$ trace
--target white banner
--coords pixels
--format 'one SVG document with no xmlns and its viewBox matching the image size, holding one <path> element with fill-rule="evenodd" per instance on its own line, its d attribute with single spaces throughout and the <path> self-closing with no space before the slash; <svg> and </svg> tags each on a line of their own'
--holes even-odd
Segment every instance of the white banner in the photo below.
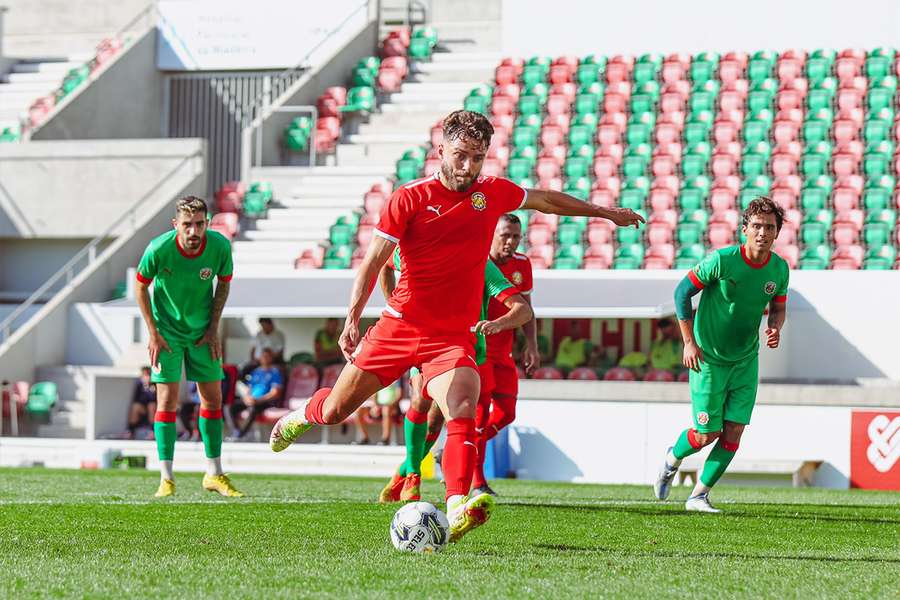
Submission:
<svg viewBox="0 0 900 600">
<path fill-rule="evenodd" d="M 161 0 L 158 4 L 160 19 L 158 34 L 157 65 L 159 69 L 180 71 L 211 70 L 277 69 L 295 66 L 305 60 L 312 65 L 329 50 L 335 50 L 350 35 L 364 26 L 367 20 L 367 2 L 360 0 L 329 0 L 326 11 L 321 3 L 308 0 L 285 1 L 281 0 Z M 324 41 L 337 31 L 334 37 Z"/>
</svg>

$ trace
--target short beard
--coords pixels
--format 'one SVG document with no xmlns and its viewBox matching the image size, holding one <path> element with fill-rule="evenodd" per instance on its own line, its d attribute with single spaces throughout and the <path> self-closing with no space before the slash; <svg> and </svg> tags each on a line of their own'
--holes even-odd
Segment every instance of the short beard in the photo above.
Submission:
<svg viewBox="0 0 900 600">
<path fill-rule="evenodd" d="M 440 168 L 445 183 L 452 191 L 459 192 L 463 191 L 470 187 L 474 180 L 468 182 L 464 185 L 459 185 L 456 183 L 457 179 L 451 167 L 443 161 Z"/>
</svg>

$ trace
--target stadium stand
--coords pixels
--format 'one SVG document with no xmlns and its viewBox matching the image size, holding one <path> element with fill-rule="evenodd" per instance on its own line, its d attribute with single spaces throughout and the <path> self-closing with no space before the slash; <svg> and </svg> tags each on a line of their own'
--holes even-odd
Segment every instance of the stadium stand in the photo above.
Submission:
<svg viewBox="0 0 900 600">
<path fill-rule="evenodd" d="M 604 222 L 531 215 L 521 250 L 528 253 L 540 268 L 687 269 L 708 251 L 740 241 L 739 213 L 756 195 L 769 194 L 786 209 L 788 218 L 775 249 L 796 269 L 897 269 L 898 155 L 895 150 L 899 128 L 895 119 L 898 63 L 894 49 L 877 48 L 870 51 L 829 50 L 681 55 L 668 55 L 504 58 L 495 68 L 493 82 L 473 87 L 460 106 L 489 115 L 497 131 L 483 173 L 505 175 L 525 186 L 561 190 L 596 204 L 628 207 L 642 212 L 649 221 L 644 231 L 615 231 Z M 316 248 L 306 248 L 296 262 L 297 267 L 349 268 L 364 253 L 377 213 L 389 192 L 382 181 L 365 191 L 362 209 L 333 221 L 321 260 Z M 405 150 L 395 163 L 393 187 L 433 172 L 437 165 L 434 146 L 440 142 L 439 122 L 431 125 L 430 144 Z M 388 77 L 380 89 L 395 89 L 400 74 Z M 383 43 L 399 52 L 403 38 L 399 35 Z"/>
</svg>

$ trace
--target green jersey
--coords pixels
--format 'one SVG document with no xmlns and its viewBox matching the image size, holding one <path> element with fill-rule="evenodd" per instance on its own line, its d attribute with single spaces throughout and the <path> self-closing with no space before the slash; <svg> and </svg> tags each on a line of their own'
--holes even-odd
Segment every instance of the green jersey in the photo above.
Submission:
<svg viewBox="0 0 900 600">
<path fill-rule="evenodd" d="M 177 242 L 177 231 L 173 229 L 152 240 L 146 249 L 137 270 L 137 279 L 144 283 L 154 282 L 152 297 L 152 312 L 155 323 L 164 336 L 187 341 L 195 341 L 201 338 L 209 326 L 213 296 L 213 278 L 217 276 L 220 281 L 228 281 L 232 278 L 233 266 L 230 241 L 217 232 L 208 230 L 200 251 L 197 255 L 187 255 Z"/>
<path fill-rule="evenodd" d="M 774 252 L 770 253 L 768 261 L 761 265 L 751 263 L 742 246 L 731 246 L 712 252 L 688 274 L 693 284 L 703 290 L 694 323 L 694 335 L 705 359 L 712 363 L 727 364 L 740 362 L 757 353 L 759 348 L 759 330 L 761 318 L 770 302 L 786 302 L 789 279 L 789 268 L 786 262 Z"/>
<path fill-rule="evenodd" d="M 492 297 L 502 302 L 516 293 L 515 287 L 506 278 L 500 270 L 491 260 L 487 260 L 485 270 L 485 283 L 479 321 L 487 319 L 489 301 Z M 483 334 L 477 333 L 475 339 L 476 364 L 481 365 L 486 361 L 486 339 Z M 393 254 L 393 266 L 396 271 L 402 272 L 399 246 Z"/>
</svg>

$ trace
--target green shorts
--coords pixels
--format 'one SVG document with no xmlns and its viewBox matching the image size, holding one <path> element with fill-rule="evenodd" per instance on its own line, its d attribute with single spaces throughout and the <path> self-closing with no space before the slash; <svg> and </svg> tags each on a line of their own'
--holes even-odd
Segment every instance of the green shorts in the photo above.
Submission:
<svg viewBox="0 0 900 600">
<path fill-rule="evenodd" d="M 183 364 L 187 381 L 200 382 L 221 381 L 224 377 L 221 360 L 212 360 L 209 345 L 195 346 L 193 342 L 187 342 L 161 331 L 162 335 L 170 347 L 171 352 L 161 352 L 159 358 L 159 368 L 153 367 L 151 373 L 151 381 L 155 383 L 176 383 L 181 381 Z"/>
<path fill-rule="evenodd" d="M 691 370 L 689 376 L 694 427 L 699 432 L 706 433 L 720 431 L 723 427 L 723 420 L 746 425 L 750 422 L 751 414 L 755 404 L 758 382 L 758 354 L 741 362 L 727 365 L 702 362 L 699 373 Z"/>
</svg>

